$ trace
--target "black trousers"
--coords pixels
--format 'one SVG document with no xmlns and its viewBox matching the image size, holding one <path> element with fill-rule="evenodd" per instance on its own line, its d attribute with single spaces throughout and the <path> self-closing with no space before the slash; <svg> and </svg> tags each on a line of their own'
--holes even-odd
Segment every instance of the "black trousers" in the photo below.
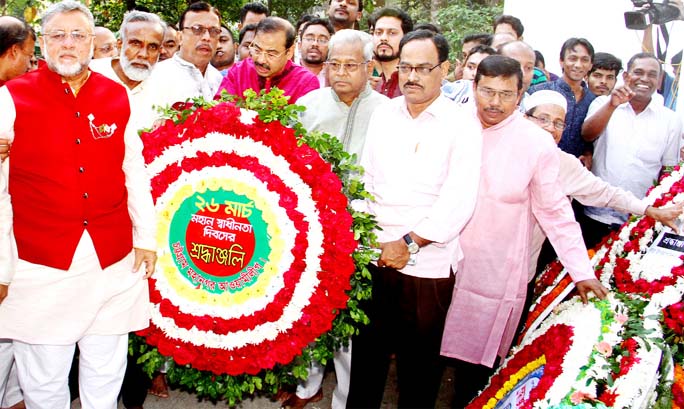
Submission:
<svg viewBox="0 0 684 409">
<path fill-rule="evenodd" d="M 459 409 L 465 408 L 471 400 L 478 396 L 479 392 L 486 386 L 491 376 L 497 369 L 500 358 L 497 358 L 493 368 L 456 359 L 451 359 L 448 364 L 454 367 L 454 397 L 452 403 L 452 408 Z"/>
<path fill-rule="evenodd" d="M 607 236 L 614 231 L 617 231 L 621 226 L 617 224 L 609 225 L 600 222 L 585 216 L 581 223 L 582 231 L 587 249 L 593 248 Z"/>
<path fill-rule="evenodd" d="M 381 404 L 389 366 L 391 353 L 396 353 L 396 358 L 400 408 L 419 408 L 434 407 L 441 381 L 445 361 L 439 354 L 445 318 L 451 299 L 454 283 L 454 275 L 441 279 L 428 279 L 409 276 L 390 268 L 379 268 L 373 265 L 369 265 L 373 283 L 372 299 L 361 306 L 371 319 L 369 326 L 361 328 L 358 336 L 353 337 L 353 349 L 350 390 L 347 402 L 347 408 L 378 408 Z"/>
</svg>

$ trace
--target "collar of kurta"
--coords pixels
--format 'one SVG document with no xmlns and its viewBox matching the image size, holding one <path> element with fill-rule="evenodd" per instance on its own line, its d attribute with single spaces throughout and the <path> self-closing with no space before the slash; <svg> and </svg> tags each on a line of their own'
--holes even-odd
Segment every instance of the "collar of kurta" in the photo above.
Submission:
<svg viewBox="0 0 684 409">
<path fill-rule="evenodd" d="M 275 86 L 277 87 L 280 82 L 294 69 L 294 64 L 289 59 L 281 72 L 269 78 L 258 76 L 259 85 L 260 89 L 269 89 Z M 253 69 L 255 69 L 253 60 L 249 59 Z"/>
<path fill-rule="evenodd" d="M 483 132 L 490 131 L 496 131 L 508 126 L 513 122 L 517 120 L 526 120 L 522 116 L 523 114 L 516 109 L 512 114 L 499 123 L 487 128 L 483 128 Z"/>
<path fill-rule="evenodd" d="M 78 96 L 73 94 L 71 87 L 66 81 L 64 81 L 61 75 L 51 70 L 47 65 L 38 68 L 39 75 L 47 79 L 48 82 L 53 86 L 58 89 L 63 89 L 67 94 L 71 92 L 74 97 Z M 89 77 L 85 80 L 80 89 L 78 93 L 79 94 L 85 89 L 89 87 L 90 80 L 95 73 L 90 70 L 90 68 L 86 68 L 90 73 Z"/>
</svg>

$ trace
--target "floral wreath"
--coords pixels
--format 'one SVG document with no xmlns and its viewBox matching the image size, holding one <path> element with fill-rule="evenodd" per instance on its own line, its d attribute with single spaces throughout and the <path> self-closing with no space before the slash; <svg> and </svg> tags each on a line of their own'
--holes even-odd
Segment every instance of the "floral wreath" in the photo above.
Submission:
<svg viewBox="0 0 684 409">
<path fill-rule="evenodd" d="M 563 375 L 555 380 L 553 388 L 546 390 L 533 389 L 530 399 L 524 402 L 525 407 L 653 407 L 659 405 L 676 407 L 684 401 L 682 374 L 682 362 L 684 358 L 684 304 L 681 300 L 684 293 L 684 267 L 680 258 L 658 256 L 659 252 L 651 252 L 645 257 L 648 248 L 661 243 L 666 234 L 662 225 L 647 217 L 633 217 L 619 231 L 606 238 L 595 250 L 590 251 L 598 280 L 613 291 L 608 305 L 603 301 L 591 300 L 601 311 L 601 336 L 596 340 L 590 333 L 590 323 L 578 322 L 571 324 L 576 336 L 573 342 L 592 340 L 594 347 L 589 355 L 570 357 L 572 349 L 565 353 Z M 559 321 L 566 322 L 563 312 L 573 310 L 579 302 L 577 296 L 564 302 L 575 286 L 560 262 L 556 261 L 549 265 L 539 279 L 535 291 L 536 297 L 525 325 L 520 346 L 515 348 L 472 407 L 487 407 L 487 402 L 496 404 L 500 398 L 496 393 L 500 389 L 501 378 L 511 381 L 508 391 L 519 387 L 517 378 L 508 376 L 536 361 L 532 346 L 540 337 L 544 338 Z M 680 194 L 684 192 L 684 172 L 675 167 L 662 177 L 659 184 L 648 192 L 647 201 L 656 206 L 682 201 Z M 588 313 L 576 311 L 584 320 Z M 543 400 L 533 400 L 538 395 L 545 395 Z M 567 347 L 561 342 L 561 350 Z"/>
<path fill-rule="evenodd" d="M 368 318 L 356 307 L 358 300 L 366 299 L 371 292 L 365 267 L 370 256 L 356 246 L 370 244 L 374 222 L 367 215 L 347 212 L 348 198 L 364 197 L 365 192 L 348 176 L 358 170 L 333 136 L 306 133 L 293 119 L 298 108 L 287 105 L 280 89 L 267 94 L 248 94 L 243 105 L 260 111 L 244 110 L 229 102 L 195 100 L 166 111 L 170 119 L 153 131 L 141 135 L 145 148 L 143 152 L 158 216 L 158 271 L 150 281 L 151 323 L 132 344 L 149 374 L 158 368 L 168 356 L 175 361 L 167 372 L 170 381 L 212 399 L 225 399 L 233 405 L 246 393 L 275 392 L 283 383 L 290 384 L 306 376 L 306 367 L 312 357 L 324 363 Z M 324 145 L 328 148 L 321 154 L 304 142 Z M 295 130 L 275 120 L 294 125 Z M 335 167 L 321 157 L 325 155 Z"/>
</svg>

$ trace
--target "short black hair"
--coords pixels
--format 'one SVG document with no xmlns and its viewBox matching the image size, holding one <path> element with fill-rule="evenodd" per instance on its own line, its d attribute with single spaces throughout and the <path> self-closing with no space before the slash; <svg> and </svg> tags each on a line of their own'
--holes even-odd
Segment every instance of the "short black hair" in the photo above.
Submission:
<svg viewBox="0 0 684 409">
<path fill-rule="evenodd" d="M 507 78 L 514 77 L 518 77 L 517 85 L 519 92 L 523 87 L 523 79 L 521 67 L 518 61 L 509 57 L 498 55 L 492 55 L 483 59 L 478 66 L 474 80 L 474 84 L 478 84 L 480 80 L 483 76 L 488 77 L 503 77 Z"/>
<path fill-rule="evenodd" d="M 448 59 L 449 51 L 449 46 L 448 42 L 444 36 L 440 34 L 437 34 L 431 31 L 422 29 L 421 30 L 412 31 L 402 37 L 399 46 L 399 52 L 400 56 L 404 46 L 411 41 L 427 39 L 432 41 L 438 52 L 439 63 L 442 63 Z"/>
<path fill-rule="evenodd" d="M 514 16 L 510 15 L 501 15 L 494 20 L 493 26 L 493 30 L 496 31 L 496 27 L 501 24 L 509 24 L 513 28 L 516 33 L 518 38 L 522 36 L 524 31 L 524 27 L 520 19 Z"/>
<path fill-rule="evenodd" d="M 594 54 L 593 65 L 589 72 L 589 75 L 598 69 L 614 71 L 616 76 L 617 76 L 622 69 L 622 62 L 620 59 L 609 53 L 602 52 L 598 52 Z"/>
<path fill-rule="evenodd" d="M 470 42 L 477 42 L 480 44 L 489 46 L 491 43 L 492 39 L 492 35 L 487 33 L 474 33 L 466 35 L 463 39 L 461 44 L 464 44 Z"/>
<path fill-rule="evenodd" d="M 364 0 L 358 0 L 358 11 L 361 12 L 363 11 L 363 6 Z M 332 0 L 329 0 L 329 5 L 331 4 Z"/>
<path fill-rule="evenodd" d="M 471 55 L 478 53 L 482 53 L 490 55 L 498 55 L 499 53 L 498 51 L 491 47 L 487 45 L 480 44 L 470 49 L 470 50 L 465 59 L 464 64 L 468 59 Z"/>
<path fill-rule="evenodd" d="M 315 15 L 307 14 L 303 14 L 297 22 L 295 26 L 296 31 L 299 32 L 301 27 L 306 23 L 317 17 Z"/>
<path fill-rule="evenodd" d="M 228 27 L 224 24 L 221 24 L 221 26 L 222 28 L 227 30 L 230 36 L 233 43 L 235 44 L 236 40 L 236 38 L 234 32 Z"/>
<path fill-rule="evenodd" d="M 662 67 L 660 61 L 654 54 L 645 52 L 641 52 L 632 56 L 628 61 L 626 71 L 630 71 L 635 61 L 641 59 L 652 59 L 658 63 L 660 73 L 662 71 Z"/>
<path fill-rule="evenodd" d="M 30 37 L 35 41 L 36 37 L 34 30 L 24 21 L 18 18 L 16 23 L 12 23 L 0 25 L 0 56 L 3 56 L 13 45 L 19 44 L 23 46 L 26 40 Z"/>
<path fill-rule="evenodd" d="M 219 19 L 219 24 L 221 21 L 221 15 L 218 9 L 203 1 L 199 1 L 189 5 L 185 10 L 180 17 L 178 26 L 180 31 L 184 29 L 184 20 L 187 13 L 192 12 L 198 13 L 201 12 L 211 12 L 217 15 Z"/>
<path fill-rule="evenodd" d="M 279 17 L 267 17 L 259 22 L 256 27 L 255 35 L 261 32 L 266 33 L 284 32 L 286 37 L 285 49 L 289 49 L 293 46 L 296 36 L 296 32 L 291 23 L 284 19 Z"/>
<path fill-rule="evenodd" d="M 331 36 L 335 34 L 334 28 L 330 22 L 326 19 L 314 17 L 303 25 L 301 32 L 300 39 L 306 31 L 310 26 L 319 25 L 325 27 Z"/>
<path fill-rule="evenodd" d="M 401 26 L 403 35 L 405 35 L 413 30 L 413 21 L 409 15 L 404 11 L 398 8 L 394 7 L 385 7 L 375 11 L 371 16 L 368 21 L 370 29 L 373 30 L 377 21 L 381 18 L 386 17 L 393 17 L 401 20 Z"/>
<path fill-rule="evenodd" d="M 256 31 L 257 25 L 257 24 L 252 23 L 244 26 L 242 28 L 239 33 L 238 38 L 238 44 L 241 44 L 244 37 L 247 32 L 249 32 Z"/>
<path fill-rule="evenodd" d="M 539 50 L 535 50 L 535 66 L 536 66 L 540 63 L 545 66 L 545 60 L 543 55 Z"/>
<path fill-rule="evenodd" d="M 248 3 L 243 6 L 240 10 L 239 20 L 241 24 L 244 23 L 246 17 L 249 12 L 256 14 L 265 14 L 267 17 L 270 16 L 270 12 L 267 6 L 262 3 L 258 2 L 251 2 L 253 3 Z"/>
<path fill-rule="evenodd" d="M 430 23 L 420 23 L 416 25 L 415 25 L 413 29 L 414 30 L 426 30 L 434 32 L 436 34 L 441 34 L 441 31 L 439 27 L 434 24 Z"/>
<path fill-rule="evenodd" d="M 576 38 L 572 37 L 574 38 L 570 38 L 563 43 L 560 53 L 560 60 L 563 61 L 568 50 L 572 50 L 579 45 L 584 47 L 588 52 L 590 56 L 592 63 L 594 58 L 594 49 L 592 45 L 589 41 L 584 38 Z"/>
</svg>

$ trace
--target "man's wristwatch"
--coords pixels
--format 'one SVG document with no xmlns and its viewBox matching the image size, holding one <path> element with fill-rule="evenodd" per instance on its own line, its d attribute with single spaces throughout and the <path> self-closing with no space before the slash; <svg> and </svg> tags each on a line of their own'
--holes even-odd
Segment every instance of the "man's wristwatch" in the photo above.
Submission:
<svg viewBox="0 0 684 409">
<path fill-rule="evenodd" d="M 407 234 L 403 236 L 403 238 L 407 245 L 409 253 L 411 254 L 415 254 L 419 252 L 420 248 L 418 244 L 414 241 L 413 240 L 409 234 Z"/>
</svg>

